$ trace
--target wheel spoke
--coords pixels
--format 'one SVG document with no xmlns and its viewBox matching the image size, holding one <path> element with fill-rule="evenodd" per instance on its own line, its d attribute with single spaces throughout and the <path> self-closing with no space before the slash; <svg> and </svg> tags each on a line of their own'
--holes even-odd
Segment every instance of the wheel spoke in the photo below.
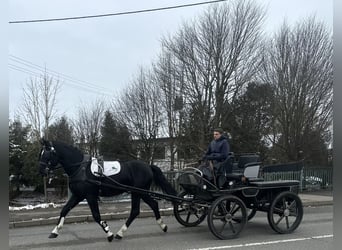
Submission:
<svg viewBox="0 0 342 250">
<path fill-rule="evenodd" d="M 237 206 L 236 202 L 235 202 L 229 212 L 230 214 L 234 214 L 236 211 L 235 210 L 236 204 Z M 234 213 L 234 211 L 235 211 L 235 212 Z"/>
<path fill-rule="evenodd" d="M 233 215 L 235 215 L 236 211 L 237 213 L 241 207 L 240 206 L 240 205 L 236 207 L 231 213 Z"/>
<path fill-rule="evenodd" d="M 188 212 L 186 220 L 187 223 L 189 223 L 191 212 Z"/>
<path fill-rule="evenodd" d="M 225 220 L 222 224 L 221 228 L 220 229 L 220 233 L 222 233 L 227 223 Z"/>
<path fill-rule="evenodd" d="M 226 206 L 228 204 L 224 204 L 222 203 L 224 202 L 220 203 L 220 207 L 221 209 L 223 214 L 227 214 L 228 212 Z"/>
<path fill-rule="evenodd" d="M 286 216 L 283 215 L 281 216 L 280 216 L 278 220 L 276 220 L 278 221 L 274 223 L 277 225 L 281 222 L 280 221 Z"/>
<path fill-rule="evenodd" d="M 232 222 L 230 220 L 229 223 L 231 229 L 234 234 L 236 233 L 236 231 Z"/>
<path fill-rule="evenodd" d="M 291 209 L 296 206 L 296 201 L 294 201 L 296 200 L 292 201 L 288 208 Z"/>
<path fill-rule="evenodd" d="M 184 209 L 179 209 L 178 212 L 181 213 L 186 211 L 186 209 L 182 208 Z"/>
<path fill-rule="evenodd" d="M 286 197 L 283 197 L 282 201 L 283 205 L 283 209 L 286 209 Z"/>
<path fill-rule="evenodd" d="M 297 211 L 290 211 L 289 216 L 292 216 L 297 217 L 298 216 Z"/>
<path fill-rule="evenodd" d="M 225 218 L 225 215 L 213 215 L 213 219 L 217 220 L 221 220 Z"/>
<path fill-rule="evenodd" d="M 283 209 L 282 208 L 274 207 L 274 213 L 279 214 L 283 213 Z"/>
<path fill-rule="evenodd" d="M 289 223 L 289 221 L 288 216 L 285 217 L 287 229 L 289 229 L 290 228 Z"/>
</svg>

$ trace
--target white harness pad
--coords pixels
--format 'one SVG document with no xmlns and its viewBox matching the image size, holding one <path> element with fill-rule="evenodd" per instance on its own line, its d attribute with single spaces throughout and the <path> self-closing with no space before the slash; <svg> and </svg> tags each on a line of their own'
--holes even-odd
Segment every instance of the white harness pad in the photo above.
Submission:
<svg viewBox="0 0 342 250">
<path fill-rule="evenodd" d="M 121 166 L 119 162 L 117 161 L 104 161 L 104 165 L 102 169 L 102 167 L 98 162 L 96 158 L 92 157 L 91 170 L 91 171 L 94 175 L 98 177 L 102 175 L 98 174 L 99 173 L 101 173 L 106 176 L 109 176 L 117 174 L 121 171 Z"/>
</svg>

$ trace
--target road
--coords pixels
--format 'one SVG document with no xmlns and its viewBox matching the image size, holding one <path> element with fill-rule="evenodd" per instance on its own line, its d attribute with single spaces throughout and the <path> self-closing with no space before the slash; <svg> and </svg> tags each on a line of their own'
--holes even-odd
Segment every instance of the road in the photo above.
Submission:
<svg viewBox="0 0 342 250">
<path fill-rule="evenodd" d="M 92 222 L 88 223 L 83 223 L 65 224 L 58 238 L 54 239 L 48 239 L 48 236 L 53 228 L 51 225 L 9 229 L 9 243 L 10 249 L 47 249 L 51 250 L 68 249 L 92 250 L 97 249 L 137 249 L 141 250 L 168 249 L 176 250 L 193 249 L 201 250 L 210 249 L 246 249 L 251 250 L 255 249 L 266 250 L 273 249 L 282 250 L 295 249 L 326 250 L 333 249 L 333 206 L 321 206 L 317 207 L 305 207 L 303 220 L 298 229 L 291 234 L 282 235 L 273 232 L 268 224 L 266 214 L 259 212 L 245 227 L 238 238 L 230 240 L 219 240 L 212 235 L 207 225 L 206 220 L 200 225 L 196 227 L 188 228 L 181 226 L 172 215 L 163 218 L 169 229 L 167 233 L 163 233 L 152 218 L 140 218 L 136 219 L 126 233 L 122 240 L 115 240 L 112 242 L 107 242 L 105 233 L 100 229 L 98 225 Z M 121 227 L 124 222 L 123 220 L 113 220 L 108 222 L 113 232 L 116 232 Z"/>
</svg>

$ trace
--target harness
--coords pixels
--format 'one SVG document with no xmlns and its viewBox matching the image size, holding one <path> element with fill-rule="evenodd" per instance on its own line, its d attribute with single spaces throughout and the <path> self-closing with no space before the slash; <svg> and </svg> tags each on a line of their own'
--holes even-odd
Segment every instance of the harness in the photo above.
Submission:
<svg viewBox="0 0 342 250">
<path fill-rule="evenodd" d="M 84 153 L 82 162 L 76 163 L 69 166 L 75 166 L 79 165 L 79 166 L 75 172 L 71 175 L 69 177 L 70 180 L 68 181 L 71 183 L 82 181 L 85 181 L 87 177 L 86 176 L 86 168 L 91 162 L 91 156 L 87 154 L 85 154 Z"/>
</svg>

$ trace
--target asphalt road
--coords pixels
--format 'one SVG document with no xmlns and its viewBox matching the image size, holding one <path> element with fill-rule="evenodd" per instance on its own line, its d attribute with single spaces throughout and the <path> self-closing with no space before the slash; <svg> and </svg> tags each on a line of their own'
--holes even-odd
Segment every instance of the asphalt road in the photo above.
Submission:
<svg viewBox="0 0 342 250">
<path fill-rule="evenodd" d="M 64 249 L 62 250 L 71 249 L 89 250 L 100 249 L 137 249 L 141 250 L 146 249 L 150 250 L 159 249 L 167 250 L 168 249 L 176 250 L 193 249 L 201 250 L 210 249 L 260 249 L 264 250 L 273 249 L 281 250 L 295 249 L 326 250 L 333 249 L 333 206 L 320 206 L 318 207 L 305 207 L 303 220 L 298 229 L 290 234 L 278 234 L 273 231 L 268 224 L 266 214 L 259 212 L 245 227 L 238 238 L 230 240 L 219 240 L 213 236 L 208 228 L 206 220 L 200 225 L 196 227 L 188 228 L 181 226 L 173 216 L 164 217 L 164 221 L 168 226 L 169 229 L 167 233 L 162 232 L 155 222 L 154 218 L 140 218 L 136 219 L 126 233 L 122 240 L 115 240 L 112 242 L 107 242 L 106 236 L 99 226 L 93 222 L 65 224 L 58 238 L 49 240 L 48 236 L 53 228 L 53 225 L 16 228 L 9 229 L 9 243 L 10 249 L 47 249 L 51 250 Z M 108 222 L 114 234 L 121 227 L 124 222 L 123 220 L 113 220 Z"/>
</svg>

